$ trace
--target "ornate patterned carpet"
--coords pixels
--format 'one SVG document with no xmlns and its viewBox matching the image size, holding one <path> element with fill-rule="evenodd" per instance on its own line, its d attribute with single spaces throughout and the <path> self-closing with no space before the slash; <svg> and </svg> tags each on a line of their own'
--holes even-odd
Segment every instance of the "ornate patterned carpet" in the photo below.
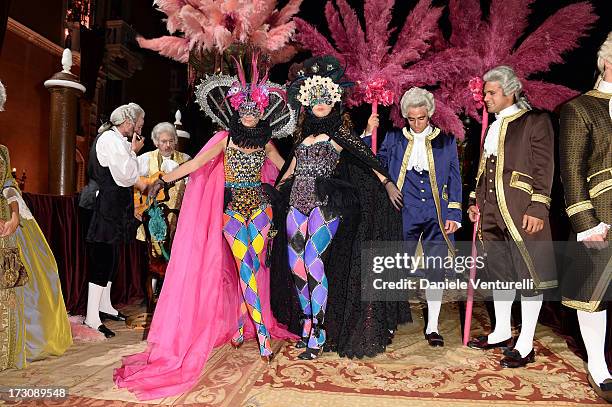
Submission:
<svg viewBox="0 0 612 407">
<path fill-rule="evenodd" d="M 69 388 L 70 397 L 63 401 L 39 403 L 28 401 L 10 401 L 11 405 L 100 406 L 193 405 L 228 407 L 289 406 L 299 405 L 344 407 L 377 406 L 538 406 L 605 406 L 587 384 L 584 363 L 569 350 L 563 341 L 544 326 L 539 326 L 536 336 L 536 362 L 525 369 L 503 369 L 498 365 L 499 351 L 482 352 L 460 346 L 458 314 L 454 307 L 446 303 L 442 309 L 441 332 L 447 345 L 443 348 L 429 348 L 422 336 L 422 320 L 401 328 L 387 353 L 371 359 L 357 360 L 341 359 L 327 352 L 317 361 L 301 361 L 296 358 L 298 351 L 289 343 L 275 341 L 273 346 L 278 355 L 269 366 L 260 361 L 255 343 L 250 341 L 237 351 L 226 345 L 216 350 L 196 387 L 189 393 L 148 403 L 139 403 L 129 392 L 115 388 L 112 381 L 112 369 L 117 367 L 122 356 L 144 349 L 141 331 L 130 330 L 119 323 L 109 324 L 118 333 L 115 338 L 96 344 L 77 343 L 64 356 L 32 363 L 26 370 L 0 372 L 1 386 L 65 386 Z M 483 310 L 476 309 L 473 332 L 482 329 L 482 321 L 487 321 Z M 412 315 L 422 315 L 419 310 Z"/>
</svg>

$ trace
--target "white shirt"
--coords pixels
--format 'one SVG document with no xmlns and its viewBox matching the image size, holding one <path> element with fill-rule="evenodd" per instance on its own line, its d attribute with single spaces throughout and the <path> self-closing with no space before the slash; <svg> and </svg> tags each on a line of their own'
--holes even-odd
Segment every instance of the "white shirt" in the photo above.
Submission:
<svg viewBox="0 0 612 407">
<path fill-rule="evenodd" d="M 602 80 L 599 84 L 597 88 L 598 91 L 605 93 L 612 94 L 612 82 L 609 82 Z M 609 113 L 612 120 L 612 97 L 609 102 Z"/>
<path fill-rule="evenodd" d="M 499 137 L 500 135 L 503 118 L 511 116 L 515 114 L 521 110 L 516 103 L 506 108 L 495 114 L 496 120 L 490 125 L 485 139 L 484 146 L 484 153 L 486 158 L 492 155 L 497 156 L 498 152 Z"/>
<path fill-rule="evenodd" d="M 132 151 L 130 142 L 120 133 L 116 127 L 111 127 L 113 128 L 103 133 L 99 138 L 96 145 L 96 152 L 98 160 L 101 166 L 108 167 L 116 184 L 123 187 L 129 187 L 135 184 L 139 176 L 139 167 L 136 153 Z"/>
<path fill-rule="evenodd" d="M 429 166 L 427 152 L 425 142 L 426 137 L 433 132 L 433 128 L 429 125 L 421 132 L 416 134 L 412 129 L 408 130 L 405 126 L 402 130 L 403 134 L 407 137 L 409 132 L 413 137 L 414 142 L 408 162 L 407 170 L 415 169 L 417 171 L 429 171 Z"/>
</svg>

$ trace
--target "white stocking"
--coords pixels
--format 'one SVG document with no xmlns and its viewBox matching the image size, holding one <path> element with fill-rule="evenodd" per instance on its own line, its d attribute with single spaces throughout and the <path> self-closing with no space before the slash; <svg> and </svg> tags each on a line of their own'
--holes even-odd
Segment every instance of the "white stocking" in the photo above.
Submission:
<svg viewBox="0 0 612 407">
<path fill-rule="evenodd" d="M 507 340 L 512 336 L 511 325 L 511 311 L 513 302 L 516 295 L 516 290 L 493 290 L 493 295 L 495 315 L 496 322 L 495 327 L 492 333 L 488 335 L 488 343 L 491 344 L 498 343 Z"/>
<path fill-rule="evenodd" d="M 607 311 L 605 310 L 597 312 L 587 312 L 578 310 L 577 313 L 582 337 L 586 348 L 588 361 L 588 370 L 596 383 L 601 384 L 607 379 L 612 378 L 607 366 L 605 358 L 605 341 L 606 337 Z"/>
<path fill-rule="evenodd" d="M 438 332 L 438 322 L 443 294 L 443 289 L 429 289 L 429 288 L 425 290 L 425 294 L 427 302 L 428 312 L 428 323 L 426 329 L 426 334 L 429 334 L 433 332 Z"/>
<path fill-rule="evenodd" d="M 102 323 L 99 316 L 99 312 L 100 302 L 104 287 L 90 282 L 88 285 L 88 293 L 87 310 L 87 314 L 84 323 L 88 326 L 96 330 Z"/>
<path fill-rule="evenodd" d="M 113 315 L 118 315 L 118 311 L 112 306 L 110 297 L 111 291 L 112 282 L 109 281 L 103 291 L 101 298 L 99 310 L 108 314 Z"/>
<path fill-rule="evenodd" d="M 543 300 L 543 294 L 541 294 L 536 296 L 528 297 L 521 295 L 521 331 L 514 348 L 520 353 L 522 357 L 526 357 L 530 353 L 533 348 L 533 341 L 538 320 L 539 315 Z"/>
</svg>

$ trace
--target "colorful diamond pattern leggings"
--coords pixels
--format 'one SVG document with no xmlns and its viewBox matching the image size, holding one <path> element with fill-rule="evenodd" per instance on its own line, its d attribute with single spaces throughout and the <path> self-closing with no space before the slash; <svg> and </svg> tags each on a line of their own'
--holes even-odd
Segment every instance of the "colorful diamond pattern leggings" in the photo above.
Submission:
<svg viewBox="0 0 612 407">
<path fill-rule="evenodd" d="M 308 338 L 308 348 L 320 349 L 325 342 L 325 331 L 321 327 L 324 321 L 328 295 L 328 283 L 324 268 L 322 256 L 329 246 L 337 230 L 339 223 L 339 217 L 325 217 L 321 207 L 314 207 L 307 216 L 292 206 L 289 210 L 286 223 L 288 243 L 288 256 L 291 269 L 293 273 L 302 311 L 305 317 L 303 327 L 302 338 Z"/>
<path fill-rule="evenodd" d="M 257 286 L 256 277 L 261 265 L 265 260 L 265 251 L 268 233 L 272 224 L 272 208 L 268 206 L 263 209 L 259 209 L 253 212 L 249 218 L 245 218 L 242 214 L 228 209 L 224 213 L 224 235 L 231 248 L 239 274 L 239 279 L 244 301 L 241 305 L 238 329 L 233 339 L 237 343 L 243 342 L 244 324 L 247 312 L 249 313 L 257 328 L 257 334 L 261 355 L 266 356 L 272 353 L 269 333 L 263 321 L 262 308 Z"/>
</svg>

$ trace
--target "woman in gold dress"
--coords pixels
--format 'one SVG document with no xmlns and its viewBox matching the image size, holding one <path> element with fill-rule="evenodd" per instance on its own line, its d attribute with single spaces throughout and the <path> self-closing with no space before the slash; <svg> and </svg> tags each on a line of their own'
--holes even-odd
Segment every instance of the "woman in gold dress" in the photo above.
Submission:
<svg viewBox="0 0 612 407">
<path fill-rule="evenodd" d="M 56 261 L 37 223 L 22 198 L 16 182 L 12 177 L 8 149 L 0 143 L 0 182 L 2 193 L 0 193 L 0 268 L 4 262 L 4 257 L 7 253 L 6 248 L 17 247 L 27 275 L 27 283 L 11 288 L 0 288 L 0 370 L 12 368 L 25 368 L 28 362 L 44 358 L 51 355 L 61 355 L 72 343 L 71 331 L 62 294 Z M 4 105 L 5 97 L 4 88 L 0 81 L 0 111 Z"/>
</svg>

